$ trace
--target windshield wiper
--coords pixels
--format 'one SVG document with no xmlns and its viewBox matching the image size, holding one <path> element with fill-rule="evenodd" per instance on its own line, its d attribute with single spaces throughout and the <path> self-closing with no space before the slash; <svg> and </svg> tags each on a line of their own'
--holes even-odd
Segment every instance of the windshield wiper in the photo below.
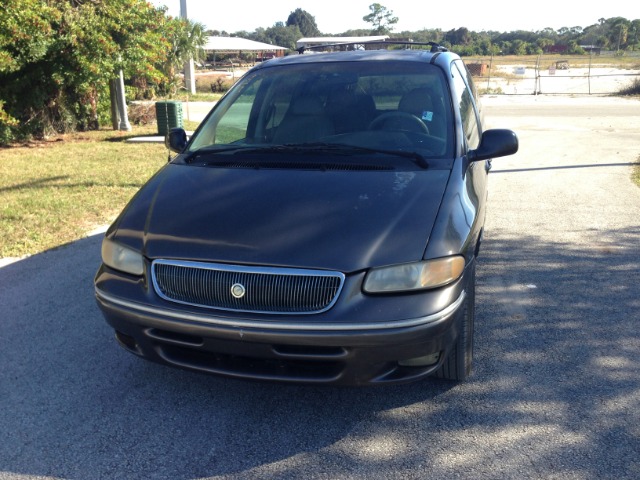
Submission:
<svg viewBox="0 0 640 480">
<path fill-rule="evenodd" d="M 396 156 L 411 159 L 415 164 L 425 169 L 430 167 L 425 157 L 417 152 L 401 150 L 391 150 L 357 146 L 345 144 L 318 142 L 313 143 L 293 144 L 263 145 L 261 146 L 241 145 L 222 147 L 204 147 L 191 153 L 184 161 L 190 163 L 195 159 L 199 157 L 220 154 L 253 153 L 285 153 L 308 152 L 330 152 L 334 154 L 347 155 L 358 155 L 368 153 Z"/>
<path fill-rule="evenodd" d="M 335 143 L 315 142 L 317 143 L 295 144 L 289 146 L 309 150 L 329 151 L 346 154 L 356 154 L 370 153 L 402 157 L 411 159 L 416 164 L 422 168 L 429 168 L 429 164 L 423 155 L 415 151 L 397 150 L 381 149 L 377 148 Z"/>
<path fill-rule="evenodd" d="M 202 157 L 223 153 L 229 153 L 241 150 L 243 151 L 250 150 L 256 147 L 245 145 L 222 146 L 214 145 L 208 145 L 210 146 L 203 147 L 197 150 L 190 152 L 185 159 L 185 163 L 190 163 L 197 158 Z"/>
<path fill-rule="evenodd" d="M 186 157 L 185 162 L 190 163 L 197 158 L 202 157 L 207 157 L 212 155 L 221 154 L 252 153 L 269 153 L 292 152 L 307 150 L 304 146 L 304 144 L 268 145 L 257 146 L 243 144 L 245 145 L 236 145 L 222 146 L 212 145 L 204 147 L 192 152 Z"/>
</svg>

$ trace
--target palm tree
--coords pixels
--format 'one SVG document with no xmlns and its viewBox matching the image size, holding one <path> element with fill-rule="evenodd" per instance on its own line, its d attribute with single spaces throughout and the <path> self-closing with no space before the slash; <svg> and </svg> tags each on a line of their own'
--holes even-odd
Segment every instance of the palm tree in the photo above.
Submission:
<svg viewBox="0 0 640 480">
<path fill-rule="evenodd" d="M 175 67 L 179 67 L 190 59 L 197 61 L 204 58 L 204 52 L 203 48 L 206 44 L 208 39 L 204 25 L 200 23 L 185 19 L 174 19 L 173 21 L 177 23 L 172 40 L 172 50 L 169 58 Z"/>
<path fill-rule="evenodd" d="M 197 61 L 203 59 L 205 54 L 203 48 L 209 39 L 203 24 L 186 19 L 178 18 L 172 18 L 166 24 L 165 36 L 168 40 L 170 44 L 170 48 L 167 53 L 166 62 L 166 72 L 168 79 L 167 91 L 172 95 L 175 94 L 178 84 L 177 72 L 182 70 L 183 66 L 192 60 Z"/>
</svg>

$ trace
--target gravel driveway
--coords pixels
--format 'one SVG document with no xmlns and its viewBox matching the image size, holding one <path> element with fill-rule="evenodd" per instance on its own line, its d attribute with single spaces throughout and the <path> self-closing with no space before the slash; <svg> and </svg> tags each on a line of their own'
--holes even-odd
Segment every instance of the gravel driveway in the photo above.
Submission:
<svg viewBox="0 0 640 480">
<path fill-rule="evenodd" d="M 240 479 L 339 479 L 548 478 L 573 479 L 640 478 L 640 225 L 640 189 L 630 182 L 631 163 L 640 155 L 640 101 L 603 98 L 527 97 L 485 98 L 488 125 L 515 129 L 522 148 L 516 156 L 495 160 L 491 176 L 487 230 L 478 268 L 478 298 L 475 372 L 470 381 L 458 386 L 434 380 L 398 387 L 356 389 L 283 386 L 227 380 L 175 370 L 145 362 L 119 349 L 93 300 L 92 278 L 99 260 L 99 235 L 0 268 L 0 479 L 182 479 L 205 478 Z"/>
</svg>

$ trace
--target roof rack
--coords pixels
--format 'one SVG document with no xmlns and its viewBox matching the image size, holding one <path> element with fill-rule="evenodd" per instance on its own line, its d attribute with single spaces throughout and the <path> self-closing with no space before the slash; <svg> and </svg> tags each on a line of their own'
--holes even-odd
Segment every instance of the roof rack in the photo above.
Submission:
<svg viewBox="0 0 640 480">
<path fill-rule="evenodd" d="M 342 47 L 358 45 L 373 45 L 371 44 L 380 45 L 403 45 L 407 47 L 420 46 L 430 46 L 430 53 L 444 52 L 449 50 L 435 42 L 419 42 L 396 40 L 370 40 L 368 41 L 357 41 L 338 43 L 332 43 L 308 46 L 301 46 L 295 50 L 300 54 L 302 54 L 308 51 L 339 47 Z"/>
</svg>

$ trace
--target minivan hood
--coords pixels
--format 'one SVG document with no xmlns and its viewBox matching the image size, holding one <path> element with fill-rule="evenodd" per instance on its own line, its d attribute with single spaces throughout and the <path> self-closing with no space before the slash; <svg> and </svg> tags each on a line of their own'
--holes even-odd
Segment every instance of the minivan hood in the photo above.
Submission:
<svg viewBox="0 0 640 480">
<path fill-rule="evenodd" d="M 396 171 L 330 171 L 295 169 L 264 169 L 201 167 L 169 164 L 160 172 L 135 196 L 119 219 L 115 238 L 141 249 L 146 257 L 241 264 L 316 268 L 352 272 L 372 267 L 415 261 L 422 258 L 450 174 L 449 170 Z"/>
</svg>

